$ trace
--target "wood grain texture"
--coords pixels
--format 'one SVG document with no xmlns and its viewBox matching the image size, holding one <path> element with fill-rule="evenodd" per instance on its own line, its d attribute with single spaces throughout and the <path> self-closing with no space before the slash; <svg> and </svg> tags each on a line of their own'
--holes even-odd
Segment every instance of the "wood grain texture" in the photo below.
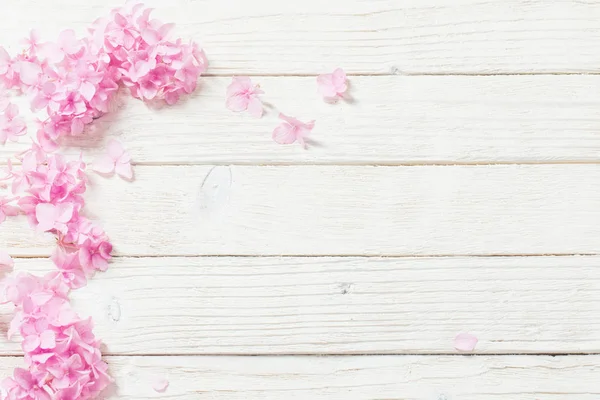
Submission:
<svg viewBox="0 0 600 400">
<path fill-rule="evenodd" d="M 313 74 L 342 66 L 354 74 L 386 74 L 529 73 L 600 72 L 600 32 L 600 3 L 593 1 L 506 0 L 502 1 L 462 0 L 343 0 L 288 2 L 228 0 L 216 4 L 211 0 L 144 0 L 147 5 L 156 8 L 155 18 L 179 24 L 175 35 L 196 40 L 204 46 L 211 62 L 210 74 Z M 5 43 L 15 43 L 32 28 L 41 28 L 47 38 L 54 38 L 61 29 L 73 28 L 82 33 L 95 18 L 107 14 L 111 7 L 124 4 L 120 0 L 98 1 L 61 0 L 59 8 L 52 2 L 41 0 L 5 1 L 0 35 Z"/>
<path fill-rule="evenodd" d="M 108 393 L 107 399 L 149 399 L 162 398 L 192 400 L 281 400 L 285 399 L 346 400 L 533 400 L 596 400 L 600 395 L 600 382 L 597 378 L 600 356 L 554 357 L 511 356 L 493 357 L 472 357 L 372 356 L 368 357 L 111 357 L 107 359 L 118 386 Z M 166 377 L 171 382 L 165 394 L 158 394 L 152 390 L 152 384 L 156 377 Z M 13 367 L 19 365 L 21 360 L 14 358 L 0 358 L 0 374 L 7 375 Z"/>
<path fill-rule="evenodd" d="M 104 139 L 117 136 L 131 152 L 136 164 L 193 164 L 198 163 L 255 164 L 352 164 L 463 163 L 600 161 L 600 76 L 414 76 L 351 77 L 353 103 L 325 104 L 316 94 L 316 83 L 314 77 L 255 77 L 266 92 L 264 100 L 274 106 L 263 119 L 257 120 L 246 114 L 236 114 L 224 108 L 225 92 L 230 78 L 204 78 L 198 92 L 184 103 L 156 111 L 125 94 L 120 111 L 98 119 L 84 140 L 71 141 L 70 153 L 78 153 L 83 146 L 86 154 L 92 159 L 105 150 Z M 282 146 L 272 141 L 271 134 L 280 121 L 276 118 L 279 111 L 306 120 L 317 120 L 310 147 L 307 151 L 296 145 Z M 31 143 L 23 137 L 20 144 L 8 144 L 0 149 L 0 160 L 4 160 Z M 28 104 L 22 100 L 20 110 L 27 110 Z M 32 132 L 35 125 L 30 117 Z"/>
<path fill-rule="evenodd" d="M 600 326 L 595 317 L 600 311 L 600 256 L 573 257 L 319 258 L 220 257 L 216 258 L 117 258 L 108 272 L 96 276 L 87 287 L 72 293 L 75 307 L 82 315 L 94 317 L 96 333 L 106 345 L 105 352 L 115 355 L 134 354 L 170 355 L 175 354 L 410 354 L 455 353 L 452 340 L 458 332 L 471 332 L 480 339 L 475 352 L 482 354 L 542 353 L 549 354 L 600 352 Z M 41 274 L 52 269 L 49 259 L 17 260 L 16 269 Z M 19 344 L 0 339 L 0 355 L 21 354 Z M 8 307 L 0 308 L 3 322 L 8 322 L 11 313 Z"/>
<path fill-rule="evenodd" d="M 137 167 L 135 183 L 114 179 L 107 180 L 94 175 L 87 194 L 89 215 L 101 222 L 112 239 L 118 255 L 150 256 L 171 255 L 494 255 L 521 254 L 595 254 L 599 252 L 600 191 L 596 190 L 600 177 L 600 165 L 496 165 L 488 166 L 356 167 L 340 166 L 230 166 L 185 166 Z M 22 217 L 5 222 L 0 233 L 0 247 L 20 256 L 50 254 L 53 236 L 35 234 Z"/>
</svg>

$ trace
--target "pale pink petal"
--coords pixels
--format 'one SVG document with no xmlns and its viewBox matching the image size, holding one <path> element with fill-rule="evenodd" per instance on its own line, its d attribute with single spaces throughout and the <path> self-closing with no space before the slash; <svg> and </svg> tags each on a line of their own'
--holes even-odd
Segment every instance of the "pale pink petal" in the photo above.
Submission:
<svg viewBox="0 0 600 400">
<path fill-rule="evenodd" d="M 253 116 L 257 118 L 261 118 L 263 114 L 264 110 L 262 101 L 258 98 L 256 97 L 252 99 L 251 99 L 248 105 L 247 111 Z"/>
<path fill-rule="evenodd" d="M 38 336 L 36 335 L 30 335 L 26 337 L 25 337 L 22 343 L 22 347 L 25 352 L 32 352 L 37 349 L 40 345 L 40 340 Z"/>
<path fill-rule="evenodd" d="M 142 38 L 148 45 L 153 46 L 160 42 L 161 38 L 158 31 L 155 30 L 151 28 L 147 28 L 149 29 L 144 29 L 141 33 Z"/>
<path fill-rule="evenodd" d="M 158 378 L 153 382 L 152 386 L 155 391 L 161 393 L 165 392 L 169 385 L 169 381 L 167 379 L 163 378 Z"/>
<path fill-rule="evenodd" d="M 332 77 L 333 84 L 338 94 L 343 94 L 347 89 L 347 77 L 345 72 L 340 68 L 338 68 L 333 72 Z"/>
<path fill-rule="evenodd" d="M 35 212 L 38 223 L 38 229 L 43 231 L 47 231 L 53 229 L 56 221 L 56 209 L 54 205 L 47 203 L 41 203 L 36 206 Z"/>
<path fill-rule="evenodd" d="M 96 90 L 95 86 L 91 83 L 86 81 L 82 83 L 79 89 L 80 92 L 83 97 L 88 101 L 89 101 L 94 97 Z"/>
<path fill-rule="evenodd" d="M 459 333 L 454 340 L 454 346 L 456 350 L 467 352 L 473 351 L 478 343 L 478 339 L 474 335 L 467 333 Z"/>
<path fill-rule="evenodd" d="M 51 349 L 55 348 L 56 344 L 56 335 L 54 331 L 50 330 L 45 330 L 47 331 L 42 332 L 40 336 L 40 348 L 45 349 Z"/>
<path fill-rule="evenodd" d="M 64 223 L 68 223 L 72 218 L 74 211 L 74 207 L 72 203 L 60 203 L 56 208 L 56 221 L 59 222 Z"/>
<path fill-rule="evenodd" d="M 117 162 L 115 167 L 115 171 L 118 175 L 124 179 L 128 180 L 132 180 L 133 176 L 133 171 L 132 167 L 130 163 L 123 163 Z"/>
<path fill-rule="evenodd" d="M 0 270 L 12 269 L 14 266 L 14 262 L 12 258 L 11 258 L 9 254 L 3 251 L 0 251 Z"/>
<path fill-rule="evenodd" d="M 108 142 L 107 147 L 107 151 L 108 155 L 116 161 L 117 160 L 125 153 L 125 151 L 122 144 L 118 141 L 114 139 L 112 139 Z"/>
<path fill-rule="evenodd" d="M 111 156 L 107 155 L 103 155 L 94 161 L 92 165 L 92 169 L 97 172 L 103 174 L 108 174 L 112 173 L 115 169 L 115 164 L 116 164 L 114 160 Z"/>
<path fill-rule="evenodd" d="M 33 85 L 37 83 L 42 72 L 40 66 L 31 62 L 24 61 L 20 63 L 19 71 L 21 80 L 24 84 L 29 85 Z"/>
<path fill-rule="evenodd" d="M 3 213 L 7 216 L 16 216 L 20 214 L 20 210 L 18 207 L 9 205 L 4 205 L 2 208 Z"/>
<path fill-rule="evenodd" d="M 321 75 L 317 77 L 318 90 L 321 95 L 326 98 L 331 98 L 337 95 L 331 74 L 324 74 L 326 75 Z"/>
<path fill-rule="evenodd" d="M 293 144 L 296 140 L 296 133 L 294 127 L 285 123 L 278 125 L 273 132 L 273 140 L 280 144 Z"/>
<path fill-rule="evenodd" d="M 247 109 L 249 105 L 249 100 L 247 96 L 239 94 L 241 95 L 234 95 L 227 98 L 226 103 L 226 107 L 230 110 L 235 112 L 239 112 L 243 111 Z"/>
</svg>

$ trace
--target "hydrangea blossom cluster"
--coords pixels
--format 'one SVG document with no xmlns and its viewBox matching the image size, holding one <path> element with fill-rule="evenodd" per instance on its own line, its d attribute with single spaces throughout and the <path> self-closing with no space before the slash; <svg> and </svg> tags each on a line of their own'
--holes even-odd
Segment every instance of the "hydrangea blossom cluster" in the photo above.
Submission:
<svg viewBox="0 0 600 400">
<path fill-rule="evenodd" d="M 17 155 L 18 165 L 9 162 L 6 176 L 0 180 L 0 186 L 7 182 L 12 195 L 0 198 L 0 224 L 8 217 L 24 214 L 35 231 L 53 234 L 57 240 L 57 246 L 51 258 L 57 270 L 40 277 L 23 273 L 4 279 L 2 302 L 15 305 L 15 314 L 8 333 L 9 338 L 18 333 L 22 336 L 26 369 L 19 368 L 0 385 L 6 393 L 5 400 L 70 400 L 95 398 L 110 382 L 106 363 L 101 359 L 100 342 L 93 334 L 91 319 L 81 319 L 70 306 L 68 295 L 71 290 L 83 287 L 94 272 L 107 270 L 113 246 L 103 229 L 84 215 L 84 195 L 87 185 L 86 166 L 81 157 L 74 161 L 54 152 L 59 148 L 61 137 L 83 134 L 86 125 L 110 111 L 111 103 L 121 86 L 127 87 L 133 96 L 145 100 L 159 100 L 172 104 L 195 89 L 198 78 L 206 69 L 207 62 L 203 52 L 196 44 L 167 38 L 174 25 L 150 19 L 150 10 L 140 4 L 130 3 L 93 23 L 87 36 L 78 39 L 72 30 L 63 31 L 56 42 L 41 42 L 38 33 L 33 31 L 25 41 L 26 49 L 15 57 L 10 57 L 6 50 L 0 47 L 0 143 L 15 141 L 27 131 L 16 105 L 10 103 L 2 88 L 15 90 L 28 96 L 32 110 L 44 114 L 38 122 L 36 138 L 29 149 Z M 128 180 L 133 177 L 129 155 L 118 143 L 111 142 L 108 153 L 96 167 L 106 173 L 114 171 Z M 13 263 L 10 257 L 1 252 L 0 267 L 11 267 Z"/>
</svg>

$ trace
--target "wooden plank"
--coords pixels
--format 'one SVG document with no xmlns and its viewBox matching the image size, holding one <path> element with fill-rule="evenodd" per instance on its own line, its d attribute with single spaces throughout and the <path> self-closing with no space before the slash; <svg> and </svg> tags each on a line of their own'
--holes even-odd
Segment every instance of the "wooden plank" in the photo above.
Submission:
<svg viewBox="0 0 600 400">
<path fill-rule="evenodd" d="M 386 74 L 529 73 L 600 72 L 600 64 L 600 28 L 597 23 L 600 18 L 600 2 L 570 0 L 555 2 L 540 0 L 508 0 L 491 2 L 478 0 L 370 0 L 309 0 L 293 4 L 287 2 L 228 0 L 217 6 L 210 0 L 145 0 L 146 4 L 157 9 L 154 17 L 178 24 L 177 36 L 196 39 L 204 46 L 211 62 L 210 74 L 315 74 L 341 65 L 354 74 Z M 106 14 L 111 7 L 123 5 L 121 0 L 95 1 L 62 0 L 60 8 L 45 0 L 24 0 L 17 2 L 5 2 L 0 36 L 3 42 L 14 44 L 32 28 L 40 29 L 49 38 L 54 38 L 60 30 L 69 27 L 81 32 L 95 19 Z"/>
<path fill-rule="evenodd" d="M 600 251 L 600 192 L 596 189 L 600 178 L 600 165 L 497 165 L 489 166 L 354 167 L 350 166 L 219 166 L 189 166 L 137 167 L 135 183 L 93 176 L 87 195 L 87 212 L 103 224 L 116 246 L 116 254 L 140 256 L 183 255 L 429 255 L 596 254 Z M 19 256 L 46 255 L 52 249 L 53 236 L 34 234 L 22 217 L 4 223 L 0 232 L 0 246 Z"/>
<path fill-rule="evenodd" d="M 370 356 L 366 357 L 111 357 L 107 359 L 117 383 L 108 394 L 107 399 L 154 399 L 158 397 L 175 399 L 250 400 L 310 399 L 347 400 L 383 399 L 390 400 L 488 400 L 492 398 L 502 400 L 596 400 L 600 394 L 600 383 L 597 377 L 598 356 L 552 357 L 518 356 L 482 357 Z M 151 389 L 156 377 L 167 377 L 170 384 L 165 394 L 159 395 Z M 20 359 L 0 359 L 0 374 L 7 376 L 13 367 L 20 364 Z"/>
<path fill-rule="evenodd" d="M 149 109 L 141 102 L 124 95 L 121 111 L 96 121 L 90 140 L 74 141 L 71 153 L 79 152 L 82 145 L 89 157 L 95 157 L 106 148 L 101 141 L 107 137 L 117 136 L 131 151 L 137 164 L 192 164 L 196 163 L 253 164 L 373 164 L 531 162 L 598 162 L 600 151 L 600 76 L 545 76 L 355 77 L 351 78 L 354 103 L 326 104 L 318 98 L 314 77 L 255 77 L 266 92 L 264 100 L 277 107 L 261 120 L 233 113 L 224 107 L 225 90 L 230 78 L 205 78 L 197 94 L 184 103 L 158 111 Z M 317 123 L 312 138 L 315 143 L 306 151 L 299 146 L 281 146 L 272 141 L 271 134 L 277 123 L 277 110 L 307 120 L 315 119 Z M 31 143 L 24 137 L 21 144 L 0 147 L 0 160 L 4 160 Z M 22 110 L 28 109 L 28 104 L 22 103 Z"/>
<path fill-rule="evenodd" d="M 95 332 L 107 346 L 106 350 L 111 355 L 230 354 L 454 354 L 453 339 L 458 332 L 472 332 L 480 339 L 475 352 L 482 354 L 542 353 L 547 354 L 600 352 L 600 326 L 595 317 L 600 310 L 600 256 L 573 257 L 322 258 L 262 258 L 258 257 L 176 258 L 118 258 L 106 273 L 98 274 L 87 287 L 72 294 L 76 310 L 95 319 Z M 49 260 L 17 260 L 16 269 L 40 274 L 52 268 Z M 0 340 L 0 355 L 20 355 L 19 344 Z M 10 313 L 10 308 L 1 308 L 6 321 Z"/>
</svg>

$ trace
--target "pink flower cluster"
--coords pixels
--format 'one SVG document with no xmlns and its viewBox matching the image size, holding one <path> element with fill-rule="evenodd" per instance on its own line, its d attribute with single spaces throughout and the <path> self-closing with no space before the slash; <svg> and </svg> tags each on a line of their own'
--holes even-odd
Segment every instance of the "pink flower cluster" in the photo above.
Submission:
<svg viewBox="0 0 600 400">
<path fill-rule="evenodd" d="M 110 382 L 106 363 L 101 360 L 100 343 L 93 335 L 91 319 L 81 319 L 71 308 L 68 297 L 70 290 L 83 287 L 94 272 L 107 270 L 113 247 L 103 229 L 83 215 L 84 195 L 87 186 L 86 165 L 82 159 L 69 160 L 62 155 L 53 153 L 59 146 L 61 137 L 82 134 L 86 125 L 110 111 L 112 101 L 120 86 L 128 87 L 133 96 L 145 100 L 162 100 L 172 105 L 184 94 L 191 93 L 196 87 L 198 77 L 205 71 L 207 64 L 204 54 L 195 43 L 183 43 L 181 39 L 170 41 L 168 35 L 173 26 L 150 19 L 150 10 L 139 4 L 132 3 L 125 7 L 113 10 L 108 17 L 97 20 L 89 30 L 89 35 L 79 39 L 71 29 L 63 31 L 56 42 L 41 42 L 35 30 L 25 42 L 28 48 L 21 54 L 13 58 L 0 46 L 0 144 L 26 134 L 26 124 L 19 116 L 17 107 L 9 102 L 1 88 L 15 89 L 28 96 L 33 111 L 39 111 L 45 114 L 39 122 L 36 139 L 28 150 L 17 155 L 18 165 L 9 162 L 7 174 L 0 182 L 9 182 L 11 197 L 0 197 L 0 224 L 7 218 L 23 214 L 35 230 L 52 234 L 56 237 L 58 246 L 51 257 L 56 270 L 41 277 L 25 274 L 7 278 L 2 282 L 3 302 L 13 304 L 16 312 L 8 333 L 9 338 L 18 332 L 21 336 L 27 369 L 16 368 L 13 377 L 4 380 L 0 386 L 6 393 L 5 400 L 70 400 L 95 398 Z M 96 168 L 105 174 L 115 172 L 128 180 L 133 177 L 129 154 L 117 142 L 112 141 L 106 156 L 96 162 Z M 0 252 L 0 268 L 10 268 L 14 263 L 7 254 Z"/>
<path fill-rule="evenodd" d="M 3 381 L 2 386 L 7 393 L 7 399 L 33 399 L 40 400 L 63 399 L 89 399 L 94 397 L 106 387 L 111 380 L 107 372 L 108 368 L 107 364 L 101 360 L 100 343 L 93 335 L 91 319 L 80 319 L 71 307 L 68 299 L 69 287 L 60 272 L 52 272 L 43 277 L 38 277 L 28 274 L 20 274 L 13 278 L 9 278 L 5 284 L 5 298 L 16 306 L 16 313 L 11 323 L 8 333 L 9 338 L 17 331 L 23 337 L 22 348 L 24 352 L 27 370 L 18 368 L 14 371 L 14 376 Z"/>
<path fill-rule="evenodd" d="M 38 33 L 33 31 L 26 40 L 27 48 L 24 53 L 13 58 L 0 46 L 0 81 L 6 88 L 16 88 L 29 95 L 33 111 L 45 110 L 47 118 L 41 121 L 37 136 L 40 145 L 47 151 L 54 151 L 61 136 L 82 134 L 85 125 L 109 111 L 111 102 L 121 83 L 129 88 L 134 97 L 146 100 L 161 99 L 172 105 L 183 95 L 195 90 L 198 78 L 207 69 L 207 61 L 203 51 L 194 43 L 183 43 L 181 39 L 169 41 L 168 36 L 174 24 L 163 24 L 156 20 L 150 20 L 151 9 L 144 8 L 143 4 L 132 4 L 127 7 L 113 10 L 107 18 L 98 19 L 92 26 L 87 37 L 77 38 L 73 30 L 61 31 L 57 42 L 40 42 Z M 13 136 L 25 133 L 17 129 L 21 125 L 9 129 Z"/>
</svg>

